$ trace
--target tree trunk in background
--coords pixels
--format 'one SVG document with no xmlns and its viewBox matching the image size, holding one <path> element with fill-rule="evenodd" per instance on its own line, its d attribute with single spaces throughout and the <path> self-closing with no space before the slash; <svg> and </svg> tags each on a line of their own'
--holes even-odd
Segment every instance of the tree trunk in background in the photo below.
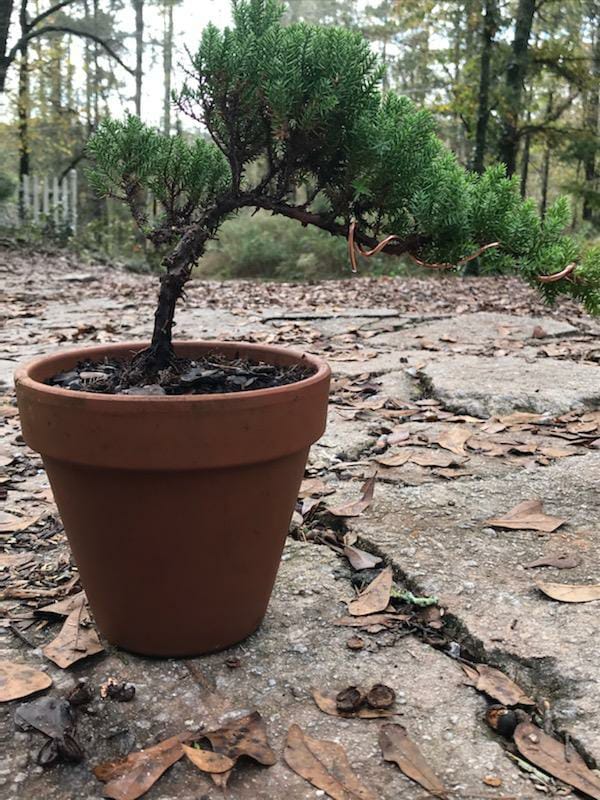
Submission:
<svg viewBox="0 0 600 800">
<path fill-rule="evenodd" d="M 482 22 L 481 37 L 480 77 L 479 84 L 477 119 L 475 141 L 475 152 L 473 160 L 473 169 L 480 174 L 484 171 L 484 160 L 486 149 L 488 124 L 490 111 L 489 101 L 491 56 L 496 31 L 497 17 L 496 0 L 484 0 L 484 17 Z"/>
<path fill-rule="evenodd" d="M 536 0 L 519 0 L 515 23 L 515 29 L 514 38 L 511 45 L 511 54 L 506 73 L 505 117 L 503 123 L 503 128 L 499 145 L 499 159 L 505 163 L 508 175 L 515 173 L 519 140 L 518 126 L 521 112 L 523 87 L 528 65 L 528 58 L 529 42 L 536 6 Z"/>
<path fill-rule="evenodd" d="M 171 132 L 171 83 L 173 40 L 173 4 L 172 0 L 166 0 L 166 5 L 164 9 L 165 19 L 164 31 L 163 54 L 164 88 L 163 115 L 163 130 L 165 135 L 169 136 Z"/>
<path fill-rule="evenodd" d="M 144 8 L 144 0 L 133 0 L 133 4 L 135 11 L 135 31 L 136 53 L 135 80 L 135 112 L 138 117 L 141 117 L 141 109 L 142 87 L 143 72 L 144 20 L 143 12 Z"/>
<path fill-rule="evenodd" d="M 542 168 L 542 181 L 541 190 L 540 213 L 543 217 L 546 211 L 548 203 L 548 191 L 550 167 L 551 155 L 550 141 L 546 140 L 545 144 Z M 546 117 L 549 117 L 553 109 L 553 92 L 549 92 L 546 108 Z"/>
<path fill-rule="evenodd" d="M 22 190 L 23 184 L 23 176 L 30 174 L 29 120 L 30 99 L 29 94 L 29 75 L 28 46 L 26 41 L 20 48 L 20 57 L 18 83 L 17 104 L 18 130 L 19 172 L 19 209 L 21 218 L 24 217 L 26 205 Z M 21 36 L 25 36 L 28 30 L 27 0 L 21 0 L 19 19 Z"/>
<path fill-rule="evenodd" d="M 585 192 L 583 203 L 582 216 L 584 220 L 591 221 L 594 217 L 594 204 L 591 200 L 590 194 L 598 191 L 598 176 L 596 162 L 596 152 L 600 135 L 600 2 L 592 2 L 590 6 L 590 21 L 593 31 L 592 55 L 593 59 L 591 68 L 593 80 L 592 87 L 586 97 L 585 118 L 584 126 L 589 135 L 589 149 L 584 158 Z"/>
<path fill-rule="evenodd" d="M 6 75 L 8 67 L 8 61 L 6 56 L 8 36 L 10 26 L 10 22 L 13 8 L 13 0 L 4 0 L 0 5 L 0 92 L 4 91 Z"/>
</svg>

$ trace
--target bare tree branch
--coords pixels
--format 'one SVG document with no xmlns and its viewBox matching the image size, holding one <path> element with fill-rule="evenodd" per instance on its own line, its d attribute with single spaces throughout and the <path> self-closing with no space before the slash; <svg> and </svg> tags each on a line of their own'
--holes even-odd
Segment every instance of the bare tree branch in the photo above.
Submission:
<svg viewBox="0 0 600 800">
<path fill-rule="evenodd" d="M 7 56 L 7 60 L 9 64 L 15 59 L 20 48 L 28 42 L 37 37 L 53 33 L 65 33 L 80 37 L 87 38 L 93 41 L 99 45 L 123 68 L 131 75 L 135 75 L 135 70 L 126 65 L 106 41 L 91 32 L 83 31 L 64 25 L 60 26 L 56 25 L 47 25 L 30 32 L 19 40 L 13 47 Z"/>
<path fill-rule="evenodd" d="M 72 4 L 78 0 L 61 0 L 61 1 L 52 6 L 48 9 L 40 13 L 36 17 L 29 21 L 28 25 L 29 29 L 33 28 L 45 19 L 53 14 L 57 12 L 64 7 Z"/>
</svg>

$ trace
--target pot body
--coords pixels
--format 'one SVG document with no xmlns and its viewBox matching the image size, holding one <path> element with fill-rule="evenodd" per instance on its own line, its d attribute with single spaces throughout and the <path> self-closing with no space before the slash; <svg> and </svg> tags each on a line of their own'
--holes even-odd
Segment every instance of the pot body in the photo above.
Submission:
<svg viewBox="0 0 600 800">
<path fill-rule="evenodd" d="M 48 386 L 43 381 L 85 359 L 128 359 L 143 346 L 133 343 L 71 350 L 35 360 L 17 370 L 15 381 L 23 434 L 28 445 L 41 454 L 73 554 L 98 627 L 108 641 L 137 653 L 159 656 L 191 656 L 222 649 L 248 636 L 258 627 L 267 609 L 309 449 L 325 429 L 330 370 L 322 360 L 282 348 L 213 341 L 176 343 L 177 355 L 192 358 L 209 351 L 241 356 L 278 364 L 306 363 L 316 370 L 308 379 L 277 388 L 219 395 L 159 396 L 100 395 Z"/>
</svg>

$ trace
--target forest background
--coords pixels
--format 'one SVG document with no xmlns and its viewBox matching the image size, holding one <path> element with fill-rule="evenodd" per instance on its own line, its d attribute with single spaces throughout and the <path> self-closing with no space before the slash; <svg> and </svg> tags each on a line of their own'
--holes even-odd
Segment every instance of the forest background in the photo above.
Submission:
<svg viewBox="0 0 600 800">
<path fill-rule="evenodd" d="M 521 195 L 532 198 L 542 213 L 558 194 L 567 194 L 571 199 L 573 233 L 594 241 L 600 236 L 600 0 L 383 0 L 371 4 L 362 0 L 288 0 L 284 20 L 335 25 L 360 30 L 380 55 L 384 67 L 383 88 L 403 94 L 435 113 L 440 134 L 464 165 L 479 172 L 490 163 L 501 161 L 520 184 Z M 125 210 L 93 194 L 86 180 L 86 142 L 104 116 L 134 113 L 167 133 L 188 136 L 205 135 L 200 127 L 179 116 L 171 101 L 171 91 L 184 79 L 188 49 L 194 50 L 202 29 L 210 20 L 221 27 L 230 21 L 229 0 L 0 0 L 0 234 L 8 240 L 69 246 L 84 255 L 141 268 L 152 268 L 159 260 L 137 236 Z M 245 213 L 227 222 L 199 267 L 208 276 L 312 279 L 347 275 L 346 245 L 321 231 L 302 229 L 296 222 L 260 213 L 252 218 Z M 40 213 L 34 223 L 22 188 L 71 177 L 77 173 L 77 231 L 69 219 Z M 372 272 L 398 273 L 410 269 L 397 259 L 382 257 L 368 264 Z"/>
</svg>

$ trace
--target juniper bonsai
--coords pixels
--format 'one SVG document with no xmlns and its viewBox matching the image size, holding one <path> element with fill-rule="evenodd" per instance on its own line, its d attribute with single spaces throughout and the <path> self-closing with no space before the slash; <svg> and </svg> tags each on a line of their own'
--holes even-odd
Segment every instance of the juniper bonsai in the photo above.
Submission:
<svg viewBox="0 0 600 800">
<path fill-rule="evenodd" d="M 579 299 L 592 314 L 600 311 L 600 247 L 583 250 L 574 239 L 563 234 L 570 215 L 567 200 L 559 198 L 541 219 L 530 201 L 521 199 L 516 180 L 507 178 L 503 166 L 491 166 L 481 176 L 463 169 L 437 137 L 433 118 L 404 97 L 380 91 L 381 68 L 365 40 L 356 31 L 302 24 L 281 25 L 282 6 L 275 0 L 233 0 L 234 27 L 220 31 L 212 25 L 205 29 L 176 102 L 181 111 L 202 125 L 208 135 L 190 142 L 182 135 L 166 137 L 131 115 L 124 121 L 106 119 L 88 144 L 95 165 L 89 174 L 96 191 L 127 203 L 136 223 L 149 241 L 165 250 L 152 342 L 143 359 L 145 371 L 162 369 L 172 360 L 172 328 L 176 304 L 195 264 L 226 219 L 243 208 L 263 209 L 317 227 L 335 236 L 354 237 L 352 248 L 373 249 L 383 234 L 393 234 L 382 249 L 388 253 L 443 265 L 456 264 L 481 250 L 482 265 L 516 270 L 551 302 L 562 292 Z M 145 212 L 147 191 L 158 200 L 162 212 L 152 223 Z"/>
</svg>

